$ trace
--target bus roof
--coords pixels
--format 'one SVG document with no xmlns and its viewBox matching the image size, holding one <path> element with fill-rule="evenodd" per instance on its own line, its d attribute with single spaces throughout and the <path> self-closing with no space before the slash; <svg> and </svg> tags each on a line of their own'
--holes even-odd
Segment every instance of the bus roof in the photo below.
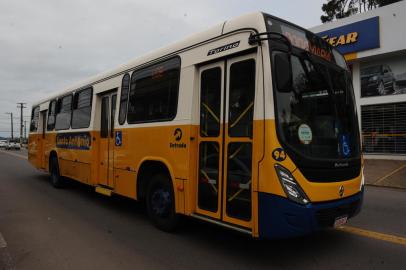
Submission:
<svg viewBox="0 0 406 270">
<path fill-rule="evenodd" d="M 263 12 L 256 12 L 244 15 L 225 21 L 210 28 L 204 31 L 193 34 L 181 40 L 155 50 L 154 50 L 127 63 L 111 70 L 86 79 L 82 81 L 55 93 L 33 104 L 33 106 L 37 106 L 55 98 L 63 96 L 72 92 L 95 84 L 99 81 L 108 78 L 117 76 L 124 73 L 135 69 L 140 66 L 147 65 L 161 58 L 179 53 L 181 51 L 189 49 L 205 41 L 207 41 L 242 28 L 250 28 L 255 29 L 258 31 L 265 31 L 264 16 Z"/>
</svg>

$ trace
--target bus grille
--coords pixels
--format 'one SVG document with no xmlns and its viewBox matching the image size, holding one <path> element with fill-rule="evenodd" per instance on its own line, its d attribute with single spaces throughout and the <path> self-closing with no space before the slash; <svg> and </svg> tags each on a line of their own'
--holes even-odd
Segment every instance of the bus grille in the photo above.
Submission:
<svg viewBox="0 0 406 270">
<path fill-rule="evenodd" d="M 339 217 L 347 215 L 349 219 L 350 218 L 355 215 L 359 205 L 360 201 L 358 200 L 351 203 L 332 208 L 322 209 L 317 211 L 316 214 L 316 218 L 318 223 L 320 227 L 329 227 L 333 226 L 336 218 Z"/>
</svg>

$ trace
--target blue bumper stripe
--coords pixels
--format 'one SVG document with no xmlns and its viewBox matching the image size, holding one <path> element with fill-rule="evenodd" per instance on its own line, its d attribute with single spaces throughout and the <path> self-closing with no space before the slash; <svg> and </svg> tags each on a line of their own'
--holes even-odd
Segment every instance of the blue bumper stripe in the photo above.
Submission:
<svg viewBox="0 0 406 270">
<path fill-rule="evenodd" d="M 310 204 L 303 206 L 281 197 L 272 194 L 264 193 L 259 193 L 259 234 L 261 238 L 285 238 L 298 236 L 308 234 L 326 227 L 332 226 L 334 222 L 335 218 L 346 215 L 352 217 L 358 214 L 361 208 L 363 197 L 363 190 L 357 194 L 347 198 L 331 202 Z"/>
</svg>

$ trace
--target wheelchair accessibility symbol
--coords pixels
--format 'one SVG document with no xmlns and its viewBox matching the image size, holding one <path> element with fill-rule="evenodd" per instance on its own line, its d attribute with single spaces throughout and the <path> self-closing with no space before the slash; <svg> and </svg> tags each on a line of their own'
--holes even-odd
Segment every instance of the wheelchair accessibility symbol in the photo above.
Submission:
<svg viewBox="0 0 406 270">
<path fill-rule="evenodd" d="M 344 134 L 340 136 L 340 139 L 341 151 L 344 157 L 349 157 L 351 155 L 350 140 L 348 135 Z"/>
<path fill-rule="evenodd" d="M 116 131 L 115 134 L 115 145 L 117 146 L 121 146 L 122 144 L 122 131 Z"/>
</svg>

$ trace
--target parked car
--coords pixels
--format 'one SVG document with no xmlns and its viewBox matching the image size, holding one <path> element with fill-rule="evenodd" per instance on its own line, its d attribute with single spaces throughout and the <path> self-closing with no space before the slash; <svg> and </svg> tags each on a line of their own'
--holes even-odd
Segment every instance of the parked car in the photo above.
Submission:
<svg viewBox="0 0 406 270">
<path fill-rule="evenodd" d="M 2 141 L 4 140 L 0 141 L 0 149 L 5 148 L 6 148 L 7 142 L 8 141 Z"/>
<path fill-rule="evenodd" d="M 6 150 L 20 150 L 21 148 L 19 143 L 13 142 L 8 142 L 6 146 Z"/>
<path fill-rule="evenodd" d="M 361 71 L 361 92 L 362 96 L 371 96 L 392 94 L 395 90 L 396 86 L 396 81 L 395 76 L 390 67 L 385 64 L 377 65 L 364 68 Z"/>
</svg>

